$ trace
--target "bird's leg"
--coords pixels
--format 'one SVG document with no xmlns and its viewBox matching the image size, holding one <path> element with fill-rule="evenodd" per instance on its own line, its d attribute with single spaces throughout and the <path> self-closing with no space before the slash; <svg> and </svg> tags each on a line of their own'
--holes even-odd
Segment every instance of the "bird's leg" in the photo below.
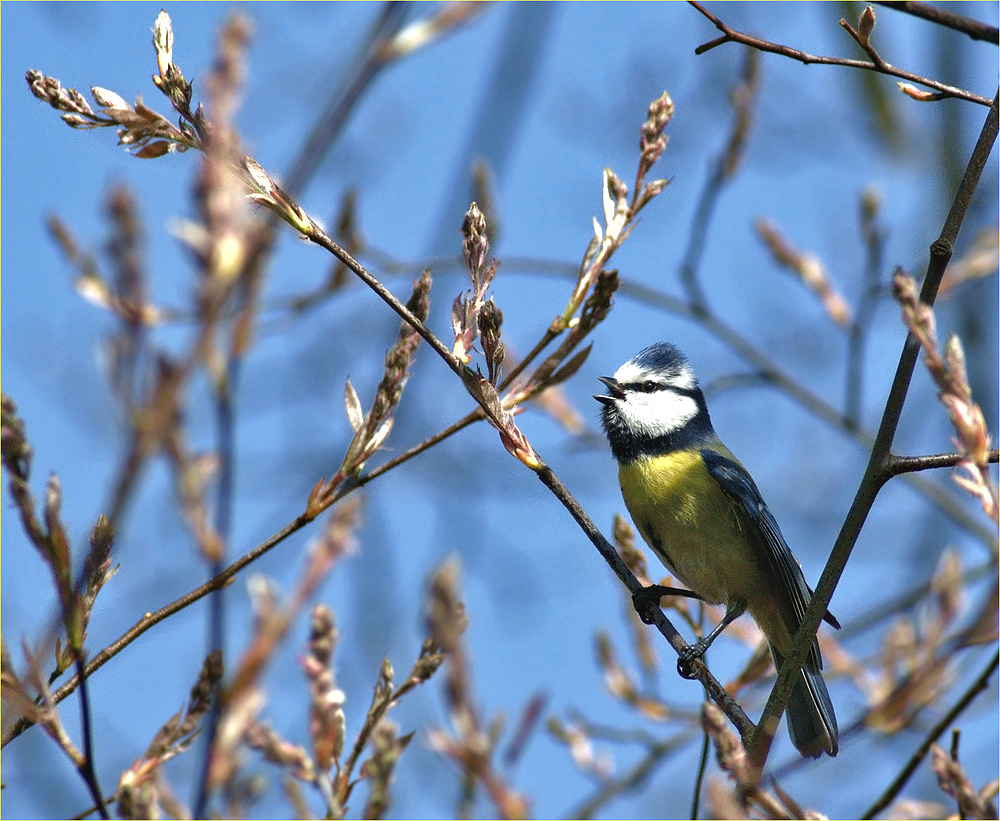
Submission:
<svg viewBox="0 0 1000 821">
<path fill-rule="evenodd" d="M 653 624 L 653 611 L 659 608 L 661 597 L 669 595 L 686 597 L 700 600 L 700 596 L 692 591 L 656 584 L 644 587 L 632 595 L 633 605 L 642 622 L 646 624 Z"/>
<path fill-rule="evenodd" d="M 680 651 L 677 664 L 677 669 L 680 676 L 687 679 L 691 679 L 695 677 L 690 665 L 696 659 L 702 658 L 715 640 L 729 624 L 744 613 L 746 609 L 746 602 L 737 602 L 728 605 L 725 615 L 721 622 L 706 636 Z"/>
</svg>

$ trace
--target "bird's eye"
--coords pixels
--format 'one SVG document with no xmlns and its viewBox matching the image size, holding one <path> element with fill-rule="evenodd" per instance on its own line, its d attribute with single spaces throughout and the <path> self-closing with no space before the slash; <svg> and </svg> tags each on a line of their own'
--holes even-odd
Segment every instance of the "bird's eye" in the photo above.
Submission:
<svg viewBox="0 0 1000 821">
<path fill-rule="evenodd" d="M 651 380 L 647 380 L 640 385 L 640 390 L 646 393 L 651 393 L 657 390 L 658 385 L 655 381 Z"/>
</svg>

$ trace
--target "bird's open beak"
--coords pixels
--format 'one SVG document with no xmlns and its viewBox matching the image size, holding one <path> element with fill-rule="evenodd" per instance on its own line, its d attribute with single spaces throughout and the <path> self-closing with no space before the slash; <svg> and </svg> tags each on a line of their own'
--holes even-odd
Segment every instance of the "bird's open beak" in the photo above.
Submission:
<svg viewBox="0 0 1000 821">
<path fill-rule="evenodd" d="M 611 377 L 597 377 L 607 388 L 610 395 L 594 395 L 593 398 L 605 405 L 611 405 L 617 400 L 623 399 L 625 394 L 618 381 Z"/>
</svg>

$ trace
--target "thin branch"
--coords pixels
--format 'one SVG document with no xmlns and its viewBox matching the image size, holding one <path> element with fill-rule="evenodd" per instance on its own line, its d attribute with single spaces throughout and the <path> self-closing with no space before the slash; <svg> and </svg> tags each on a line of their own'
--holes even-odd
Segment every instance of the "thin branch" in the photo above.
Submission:
<svg viewBox="0 0 1000 821">
<path fill-rule="evenodd" d="M 240 367 L 240 359 L 230 359 L 227 369 L 228 374 L 223 383 L 215 386 L 215 409 L 220 466 L 216 497 L 216 531 L 223 552 L 211 562 L 210 576 L 215 577 L 224 570 L 224 552 L 230 541 L 233 500 L 233 481 L 235 470 L 235 409 L 233 400 Z M 208 798 L 208 784 L 211 761 L 222 710 L 219 694 L 213 696 L 207 720 L 202 747 L 201 775 L 198 781 L 198 790 L 194 805 L 194 818 L 204 817 Z M 223 650 L 225 633 L 225 590 L 219 587 L 212 596 L 209 603 L 208 651 Z"/>
<path fill-rule="evenodd" d="M 714 210 L 726 184 L 735 175 L 749 135 L 752 110 L 759 84 L 756 57 L 754 51 L 748 51 L 741 82 L 733 91 L 735 114 L 725 147 L 712 159 L 708 176 L 699 196 L 679 273 L 679 277 L 694 313 L 699 314 L 708 310 L 707 299 L 699 278 L 699 271 Z"/>
<path fill-rule="evenodd" d="M 395 312 L 415 329 L 426 342 L 457 375 L 463 376 L 463 366 L 444 343 L 373 275 L 341 246 L 318 227 L 315 223 L 311 223 L 308 239 L 327 250 L 342 262 Z"/>
<path fill-rule="evenodd" d="M 979 693 L 986 689 L 993 674 L 1000 664 L 1000 653 L 996 653 L 983 671 L 956 703 L 928 733 L 923 742 L 902 770 L 885 791 L 865 812 L 860 818 L 865 819 L 872 819 L 887 807 L 903 788 L 937 740 L 972 702 Z"/>
<path fill-rule="evenodd" d="M 89 692 L 85 676 L 81 677 L 80 698 L 81 719 L 84 750 L 84 761 L 79 771 L 87 786 L 96 805 L 97 810 L 102 819 L 109 819 L 106 803 L 101 790 L 94 765 L 94 751 Z M 75 653 L 75 662 L 78 678 L 84 670 L 83 651 L 78 649 Z"/>
<path fill-rule="evenodd" d="M 405 2 L 384 2 L 382 7 L 364 43 L 355 56 L 343 82 L 335 86 L 335 90 L 323 112 L 314 123 L 283 183 L 285 189 L 294 197 L 298 197 L 319 166 L 329 147 L 336 139 L 357 103 L 387 62 L 382 55 L 384 45 L 402 26 L 410 4 Z"/>
<path fill-rule="evenodd" d="M 974 40 L 980 40 L 1000 45 L 1000 29 L 981 22 L 923 2 L 915 2 L 887 0 L 874 0 L 877 4 L 962 32 Z"/>
<path fill-rule="evenodd" d="M 96 671 L 149 629 L 214 591 L 223 588 L 241 570 L 312 520 L 305 513 L 301 515 L 229 566 L 219 575 L 160 609 L 146 614 L 118 639 L 96 654 L 86 665 L 85 676 L 90 677 Z M 78 674 L 60 687 L 52 696 L 53 702 L 58 703 L 72 693 L 79 685 L 80 679 Z M 35 723 L 23 717 L 7 732 L 0 747 L 4 746 Z"/>
<path fill-rule="evenodd" d="M 886 461 L 886 469 L 893 475 L 900 475 L 911 472 L 955 466 L 966 457 L 956 453 L 911 457 L 902 457 L 889 454 Z M 996 464 L 1000 458 L 1000 451 L 994 449 L 989 452 L 989 462 Z"/>
<path fill-rule="evenodd" d="M 845 399 L 845 414 L 856 426 L 861 424 L 862 389 L 865 366 L 865 353 L 874 315 L 884 291 L 880 283 L 880 273 L 883 269 L 886 238 L 886 232 L 879 219 L 880 199 L 872 189 L 867 189 L 861 199 L 861 234 L 865 251 L 865 262 L 862 277 L 863 283 L 855 313 L 847 333 L 848 348 Z"/>
<path fill-rule="evenodd" d="M 814 55 L 791 47 L 770 42 L 732 29 L 700 4 L 691 0 L 690 4 L 715 25 L 718 30 L 722 32 L 722 36 L 700 46 L 695 49 L 695 53 L 699 55 L 727 42 L 736 42 L 764 52 L 777 54 L 800 62 L 806 65 L 815 64 L 834 65 L 865 70 L 899 78 L 931 88 L 938 92 L 942 98 L 948 97 L 964 100 L 985 106 L 990 106 L 990 99 L 965 90 L 951 86 L 893 66 L 879 57 L 877 62 L 869 62 L 861 60 Z"/>
<path fill-rule="evenodd" d="M 707 767 L 710 744 L 710 738 L 707 732 L 702 732 L 702 746 L 700 754 L 697 775 L 694 785 L 690 817 L 693 821 L 699 817 L 700 798 L 705 775 L 707 771 Z"/>
</svg>

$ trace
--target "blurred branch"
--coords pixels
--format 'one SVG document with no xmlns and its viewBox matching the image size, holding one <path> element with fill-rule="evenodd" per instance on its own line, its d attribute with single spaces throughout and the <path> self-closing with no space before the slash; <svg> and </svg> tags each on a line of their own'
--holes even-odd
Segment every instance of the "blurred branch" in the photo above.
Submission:
<svg viewBox="0 0 1000 821">
<path fill-rule="evenodd" d="M 796 635 L 791 652 L 787 656 L 760 720 L 751 748 L 756 767 L 761 771 L 776 728 L 801 666 L 879 491 L 892 476 L 887 467 L 893 442 L 921 345 L 913 333 L 908 332 L 870 458 L 860 485 Z M 998 133 L 998 100 L 995 96 L 939 236 L 930 246 L 930 257 L 920 296 L 921 303 L 931 307 L 950 258 L 963 221 L 973 198 L 982 172 L 988 161 Z"/>
<path fill-rule="evenodd" d="M 667 757 L 680 750 L 689 740 L 691 734 L 684 733 L 662 740 L 651 740 L 646 742 L 643 756 L 629 770 L 601 785 L 594 795 L 571 809 L 564 817 L 578 819 L 587 819 L 592 818 L 614 799 L 640 787 L 652 776 L 656 769 Z"/>
<path fill-rule="evenodd" d="M 335 142 L 358 102 L 383 70 L 394 62 L 434 43 L 483 12 L 485 4 L 462 2 L 447 4 L 426 17 L 404 25 L 407 12 L 414 4 L 407 2 L 385 2 L 367 37 L 345 73 L 344 80 L 336 86 L 326 107 L 314 123 L 284 181 L 284 187 L 294 196 L 298 196 L 317 169 L 331 144 Z"/>
<path fill-rule="evenodd" d="M 889 8 L 962 32 L 974 40 L 986 41 L 1000 46 L 1000 29 L 928 3 L 892 0 L 875 0 L 876 4 Z"/>
<path fill-rule="evenodd" d="M 707 300 L 699 279 L 699 270 L 714 209 L 725 186 L 737 173 L 749 136 L 752 120 L 753 107 L 756 102 L 760 84 L 757 52 L 747 49 L 745 56 L 743 71 L 740 83 L 732 89 L 731 98 L 735 114 L 725 149 L 712 160 L 708 176 L 699 196 L 685 252 L 680 267 L 679 275 L 693 313 L 699 315 L 708 310 Z"/>
<path fill-rule="evenodd" d="M 862 60 L 813 55 L 791 47 L 770 42 L 757 37 L 734 30 L 698 3 L 692 0 L 691 5 L 723 32 L 722 36 L 696 48 L 695 53 L 699 55 L 725 43 L 736 42 L 764 52 L 777 54 L 801 62 L 806 65 L 815 64 L 834 65 L 872 71 L 910 81 L 933 89 L 937 92 L 932 99 L 956 98 L 990 107 L 990 100 L 977 94 L 942 83 L 893 66 L 881 58 L 870 44 L 863 47 L 872 59 L 870 63 Z M 840 20 L 841 25 L 858 40 L 859 34 L 846 20 Z"/>
<path fill-rule="evenodd" d="M 336 85 L 326 107 L 314 123 L 284 179 L 284 186 L 294 197 L 301 194 L 307 182 L 315 172 L 329 147 L 336 139 L 356 104 L 388 62 L 383 55 L 384 44 L 396 34 L 402 25 L 410 5 L 406 2 L 384 2 L 363 44 L 354 57 L 343 81 Z"/>
<path fill-rule="evenodd" d="M 979 693 L 986 689 L 994 673 L 1000 664 L 1000 653 L 994 655 L 983 671 L 950 710 L 931 729 L 920 746 L 886 790 L 860 817 L 864 819 L 872 819 L 886 808 L 901 791 L 936 741 L 951 725 L 955 720 L 972 702 Z"/>
<path fill-rule="evenodd" d="M 856 426 L 861 426 L 862 388 L 864 383 L 865 363 L 864 354 L 878 302 L 883 293 L 880 282 L 887 238 L 887 233 L 880 219 L 882 202 L 877 190 L 870 186 L 861 195 L 860 220 L 861 237 L 865 251 L 865 261 L 861 289 L 855 314 L 848 328 L 848 357 L 844 405 L 846 417 Z"/>
</svg>

